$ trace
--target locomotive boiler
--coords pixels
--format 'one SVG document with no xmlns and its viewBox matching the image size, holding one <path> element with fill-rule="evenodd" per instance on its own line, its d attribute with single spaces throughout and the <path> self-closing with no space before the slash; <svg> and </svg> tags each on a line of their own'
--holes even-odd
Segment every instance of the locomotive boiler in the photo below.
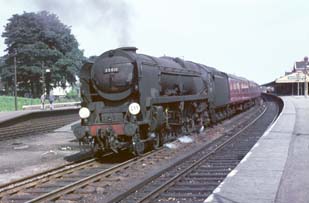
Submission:
<svg viewBox="0 0 309 203">
<path fill-rule="evenodd" d="M 137 47 L 125 47 L 108 51 L 99 56 L 93 63 L 85 63 L 80 72 L 82 107 L 79 112 L 81 119 L 81 124 L 74 128 L 74 133 L 81 145 L 90 146 L 96 154 L 100 154 L 112 151 L 116 153 L 127 148 L 137 155 L 143 154 L 147 145 L 155 149 L 179 135 L 202 131 L 205 127 L 231 116 L 238 111 L 248 108 L 254 104 L 261 94 L 257 84 L 240 77 L 229 75 L 214 68 L 177 58 L 167 57 L 154 57 L 136 53 Z"/>
</svg>

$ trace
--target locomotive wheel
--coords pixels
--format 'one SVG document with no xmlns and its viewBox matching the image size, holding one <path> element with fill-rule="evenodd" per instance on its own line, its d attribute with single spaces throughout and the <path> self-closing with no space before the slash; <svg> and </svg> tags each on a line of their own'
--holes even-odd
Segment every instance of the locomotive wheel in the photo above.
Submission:
<svg viewBox="0 0 309 203">
<path fill-rule="evenodd" d="M 91 151 L 94 157 L 101 157 L 103 155 L 103 151 L 102 150 L 98 144 L 94 144 L 94 146 Z"/>
<path fill-rule="evenodd" d="M 162 137 L 161 133 L 157 133 L 156 132 L 155 137 L 153 141 L 153 149 L 157 149 L 161 147 L 162 145 Z"/>
<path fill-rule="evenodd" d="M 190 117 L 188 128 L 188 131 L 189 135 L 195 132 L 196 132 L 196 127 L 194 119 L 194 116 Z"/>
<path fill-rule="evenodd" d="M 139 156 L 143 154 L 145 150 L 145 146 L 144 142 L 141 141 L 139 134 L 135 134 L 132 139 L 133 139 L 132 142 L 133 140 L 132 145 L 133 149 L 132 150 L 134 155 Z"/>
<path fill-rule="evenodd" d="M 139 141 L 134 144 L 134 149 L 133 153 L 137 156 L 141 156 L 140 155 L 144 154 L 145 149 L 145 145 L 144 142 L 141 142 Z"/>
<path fill-rule="evenodd" d="M 162 130 L 160 133 L 160 139 L 161 145 L 162 145 L 170 141 L 171 139 L 171 135 L 172 133 L 170 131 L 166 130 Z"/>
</svg>

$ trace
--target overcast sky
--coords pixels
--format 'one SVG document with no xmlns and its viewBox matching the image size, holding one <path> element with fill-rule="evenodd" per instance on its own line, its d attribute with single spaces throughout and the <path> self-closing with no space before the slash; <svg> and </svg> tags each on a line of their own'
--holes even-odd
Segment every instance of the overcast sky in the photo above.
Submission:
<svg viewBox="0 0 309 203">
<path fill-rule="evenodd" d="M 47 10 L 58 15 L 63 23 L 71 26 L 72 30 L 86 56 L 99 55 L 105 51 L 122 46 L 136 46 L 140 53 L 156 56 L 168 55 L 182 58 L 214 67 L 220 70 L 254 80 L 261 84 L 272 81 L 291 69 L 295 61 L 302 60 L 305 55 L 309 55 L 309 0 L 303 0 L 161 0 L 64 0 L 0 0 L 1 5 L 0 12 L 0 32 L 3 33 L 3 27 L 13 14 L 34 11 Z M 6 47 L 2 37 L 0 43 L 0 53 L 2 56 Z"/>
</svg>

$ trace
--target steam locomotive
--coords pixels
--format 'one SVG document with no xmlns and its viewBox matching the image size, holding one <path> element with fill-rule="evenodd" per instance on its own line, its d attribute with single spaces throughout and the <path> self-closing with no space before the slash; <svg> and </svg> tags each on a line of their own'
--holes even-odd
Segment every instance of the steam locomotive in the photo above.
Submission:
<svg viewBox="0 0 309 203">
<path fill-rule="evenodd" d="M 177 135 L 203 131 L 205 127 L 229 117 L 240 111 L 248 108 L 258 102 L 261 92 L 259 86 L 255 83 L 246 79 L 222 72 L 214 68 L 178 58 L 166 57 L 154 57 L 136 53 L 137 47 L 124 47 L 105 52 L 92 63 L 87 63 L 82 67 L 80 75 L 81 87 L 82 107 L 79 112 L 81 120 L 80 126 L 73 129 L 75 134 L 81 145 L 90 147 L 96 154 L 111 152 L 118 152 L 127 148 L 137 155 L 144 153 L 146 147 L 158 148 L 164 143 L 176 137 Z"/>
</svg>

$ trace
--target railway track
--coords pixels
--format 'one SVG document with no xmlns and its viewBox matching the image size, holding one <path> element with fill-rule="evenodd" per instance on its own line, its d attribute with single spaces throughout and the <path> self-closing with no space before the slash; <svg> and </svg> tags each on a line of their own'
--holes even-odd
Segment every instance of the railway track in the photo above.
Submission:
<svg viewBox="0 0 309 203">
<path fill-rule="evenodd" d="M 95 163 L 95 159 L 90 159 L 80 163 L 70 163 L 62 165 L 56 168 L 51 169 L 37 174 L 13 181 L 12 182 L 0 185 L 0 197 L 2 197 L 6 195 L 12 194 L 23 189 L 31 187 L 33 184 L 37 184 L 39 183 L 48 181 L 48 179 L 54 178 L 58 176 L 62 173 L 71 173 L 72 170 L 78 170 L 81 168 L 87 167 Z"/>
<path fill-rule="evenodd" d="M 175 202 L 179 203 L 184 202 L 203 202 L 212 192 L 238 164 L 241 160 L 250 150 L 257 141 L 263 134 L 267 128 L 268 124 L 273 122 L 277 116 L 279 111 L 271 102 L 263 114 L 243 129 L 229 137 L 223 137 L 217 145 L 202 150 L 185 160 L 180 164 L 166 171 L 159 176 L 150 180 L 147 184 L 139 185 L 109 202 L 135 202 L 139 203 L 152 202 Z"/>
<path fill-rule="evenodd" d="M 35 134 L 48 132 L 66 125 L 78 120 L 79 118 L 77 113 L 73 113 L 71 114 L 59 115 L 47 116 L 49 117 L 36 118 L 23 121 L 5 127 L 1 127 L 0 130 L 0 141 L 10 139 L 16 138 L 28 135 L 32 135 Z"/>
<path fill-rule="evenodd" d="M 140 157 L 136 157 L 119 164 L 102 164 L 97 161 L 75 168 L 73 167 L 65 172 L 56 172 L 52 175 L 47 177 L 34 179 L 25 184 L 15 187 L 18 183 L 9 187 L 0 188 L 0 201 L 3 202 L 63 202 L 78 202 L 82 201 L 87 202 L 109 202 L 121 201 L 125 202 L 131 200 L 136 202 L 136 194 L 146 194 L 139 189 L 142 185 L 147 186 L 166 173 L 171 174 L 175 172 L 168 172 L 175 168 L 178 172 L 183 171 L 184 167 L 180 167 L 179 164 L 187 162 L 188 158 L 197 155 L 200 159 L 203 149 L 209 153 L 227 140 L 246 126 L 262 113 L 262 107 L 256 108 L 243 113 L 237 117 L 237 116 L 224 124 L 216 126 L 206 132 L 209 136 L 201 135 L 193 135 L 195 140 L 194 144 L 182 144 L 178 143 L 178 148 L 172 149 L 166 148 L 162 148 L 156 151 L 150 152 Z M 212 170 L 217 170 L 219 180 L 223 180 L 228 170 L 223 167 L 221 172 L 215 163 Z M 237 162 L 233 160 L 232 166 L 236 166 Z M 193 158 L 193 162 L 197 163 L 198 158 Z M 216 183 L 216 177 L 209 177 L 215 181 Z M 164 183 L 167 181 L 168 176 L 166 176 Z M 155 196 L 160 198 L 160 194 Z M 226 166 L 222 163 L 217 164 Z M 237 160 L 239 161 L 243 154 Z M 203 179 L 207 179 L 206 175 Z M 245 153 L 243 149 L 241 152 Z"/>
<path fill-rule="evenodd" d="M 5 187 L 0 190 L 0 202 L 35 202 L 39 201 L 44 202 L 51 198 L 63 195 L 80 188 L 102 178 L 105 180 L 105 184 L 120 180 L 119 178 L 114 176 L 121 170 L 125 170 L 130 167 L 134 167 L 136 165 L 142 165 L 152 159 L 154 162 L 162 158 L 162 156 L 168 156 L 168 151 L 162 150 L 150 152 L 140 157 L 135 157 L 119 164 L 109 164 L 105 163 L 103 164 L 99 161 L 94 159 L 88 160 L 79 164 L 66 167 L 63 169 L 56 170 L 33 177 L 29 180 L 30 176 L 22 182 L 18 181 L 12 184 L 5 185 Z"/>
</svg>

